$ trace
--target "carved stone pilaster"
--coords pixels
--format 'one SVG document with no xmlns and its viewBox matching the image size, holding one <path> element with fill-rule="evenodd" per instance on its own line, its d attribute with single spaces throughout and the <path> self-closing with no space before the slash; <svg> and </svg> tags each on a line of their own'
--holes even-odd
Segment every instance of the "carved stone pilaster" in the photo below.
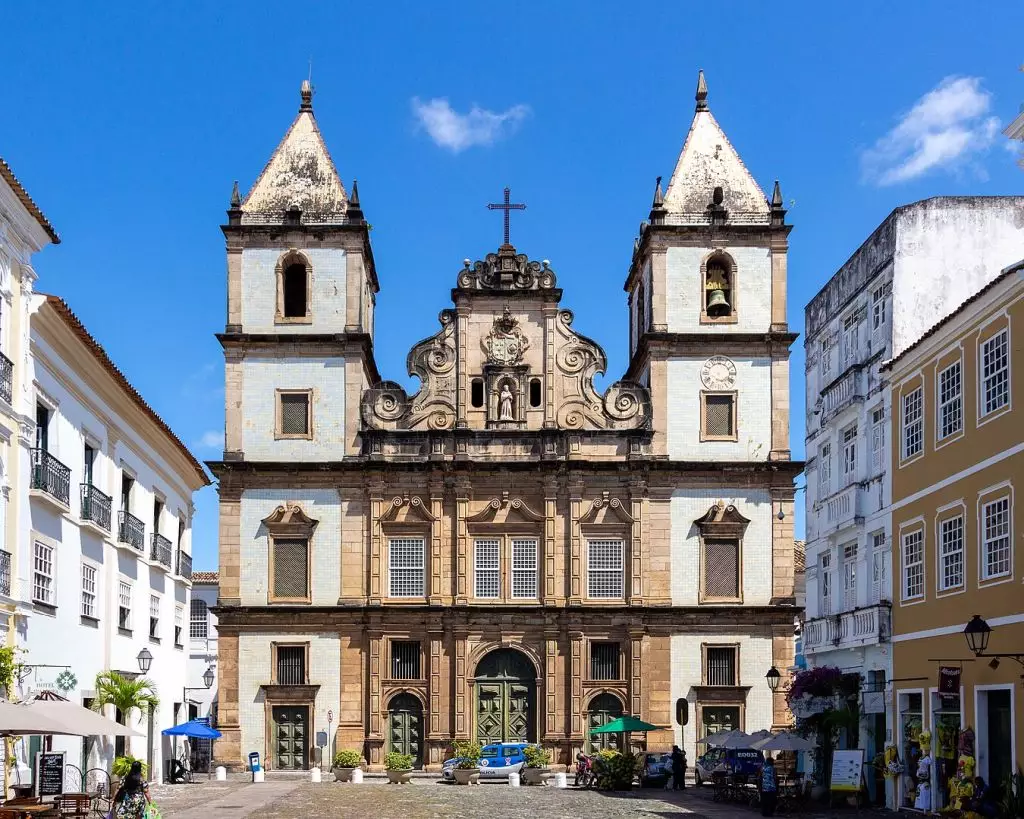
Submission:
<svg viewBox="0 0 1024 819">
<path fill-rule="evenodd" d="M 430 583 L 428 593 L 428 604 L 433 605 L 442 605 L 451 600 L 442 587 L 442 557 L 444 514 L 443 506 L 444 496 L 444 489 L 442 481 L 434 479 L 429 486 L 430 495 L 431 513 L 434 519 L 431 525 L 430 576 Z"/>
<path fill-rule="evenodd" d="M 647 638 L 643 629 L 631 629 L 629 633 L 630 654 L 629 701 L 630 714 L 643 714 L 643 701 L 644 697 L 643 682 L 644 665 L 643 660 L 643 649 Z"/>
<path fill-rule="evenodd" d="M 374 480 L 369 482 L 367 490 L 371 517 L 370 530 L 370 542 L 369 573 L 370 587 L 368 596 L 370 605 L 380 605 L 383 597 L 382 584 L 383 538 L 382 532 L 381 519 L 384 510 L 384 495 L 385 487 L 383 481 Z"/>
<path fill-rule="evenodd" d="M 456 559 L 457 572 L 456 605 L 468 605 L 467 578 L 469 574 L 469 542 L 467 518 L 469 517 L 469 498 L 472 484 L 467 480 L 461 478 L 456 484 L 456 546 L 457 550 Z"/>
<path fill-rule="evenodd" d="M 639 479 L 632 479 L 630 486 L 630 514 L 632 518 L 630 542 L 630 575 L 627 604 L 641 606 L 645 603 L 645 591 L 643 587 L 644 568 L 649 558 L 645 553 L 648 547 L 643 536 L 643 527 L 644 509 L 646 505 L 645 490 L 645 482 Z"/>
<path fill-rule="evenodd" d="M 455 723 L 455 729 L 454 733 L 457 740 L 469 738 L 470 723 L 468 719 L 468 708 L 472 698 L 468 687 L 467 676 L 468 651 L 467 640 L 468 635 L 466 631 L 461 629 L 455 629 L 455 673 L 454 677 Z"/>
<path fill-rule="evenodd" d="M 564 602 L 564 583 L 560 583 L 560 569 L 563 563 L 563 557 L 556 531 L 557 521 L 558 481 L 554 477 L 544 481 L 544 535 L 542 561 L 544 583 L 541 603 L 561 606 Z"/>
<path fill-rule="evenodd" d="M 571 738 L 578 740 L 583 739 L 583 691 L 582 684 L 584 665 L 584 637 L 582 631 L 573 631 L 569 633 L 570 645 L 571 685 L 569 710 L 570 722 L 569 726 Z"/>
<path fill-rule="evenodd" d="M 570 524 L 571 528 L 570 541 L 570 576 L 569 605 L 578 605 L 582 603 L 582 582 L 583 572 L 582 539 L 580 520 L 582 516 L 582 495 L 584 487 L 582 479 L 578 477 L 572 477 L 569 482 Z"/>
</svg>

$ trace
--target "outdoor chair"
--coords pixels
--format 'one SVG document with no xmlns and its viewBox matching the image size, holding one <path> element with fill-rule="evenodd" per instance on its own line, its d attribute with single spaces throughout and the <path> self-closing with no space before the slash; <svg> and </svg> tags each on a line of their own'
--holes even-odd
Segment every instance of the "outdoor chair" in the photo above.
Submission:
<svg viewBox="0 0 1024 819">
<path fill-rule="evenodd" d="M 55 805 L 62 819 L 88 819 L 91 811 L 92 803 L 92 798 L 89 794 L 81 793 L 60 794 L 55 800 Z"/>
<path fill-rule="evenodd" d="M 725 772 L 712 772 L 712 799 L 716 802 L 727 800 L 729 795 L 729 788 L 728 777 Z"/>
</svg>

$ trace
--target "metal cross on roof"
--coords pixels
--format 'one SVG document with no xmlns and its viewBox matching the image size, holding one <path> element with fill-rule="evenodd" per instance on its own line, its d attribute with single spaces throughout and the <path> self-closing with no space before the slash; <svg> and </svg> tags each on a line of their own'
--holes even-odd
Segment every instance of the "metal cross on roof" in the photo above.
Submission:
<svg viewBox="0 0 1024 819">
<path fill-rule="evenodd" d="M 510 187 L 504 187 L 504 199 L 503 203 L 489 203 L 486 207 L 490 210 L 503 210 L 504 224 L 503 242 L 504 246 L 510 246 L 510 210 L 525 210 L 527 205 L 520 203 L 511 203 L 510 198 Z"/>
</svg>

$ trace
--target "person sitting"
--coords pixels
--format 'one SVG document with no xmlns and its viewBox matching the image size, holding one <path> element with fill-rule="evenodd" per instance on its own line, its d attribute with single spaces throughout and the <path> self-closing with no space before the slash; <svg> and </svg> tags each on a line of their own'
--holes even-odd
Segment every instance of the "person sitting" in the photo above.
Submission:
<svg viewBox="0 0 1024 819">
<path fill-rule="evenodd" d="M 986 783 L 983 777 L 977 775 L 974 780 L 974 792 L 971 798 L 968 806 L 970 810 L 984 817 L 993 817 L 997 816 L 996 801 L 991 789 Z"/>
</svg>

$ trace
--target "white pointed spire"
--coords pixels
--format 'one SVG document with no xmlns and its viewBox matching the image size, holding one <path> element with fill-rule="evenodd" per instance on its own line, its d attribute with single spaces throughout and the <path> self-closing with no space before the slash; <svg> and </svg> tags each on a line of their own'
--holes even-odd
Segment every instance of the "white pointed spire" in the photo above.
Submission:
<svg viewBox="0 0 1024 819">
<path fill-rule="evenodd" d="M 316 123 L 312 106 L 313 88 L 305 79 L 300 90 L 301 102 L 299 113 L 254 185 L 242 203 L 243 222 L 275 221 L 286 211 L 298 207 L 304 215 L 316 215 L 318 222 L 330 222 L 334 216 L 340 222 L 347 210 L 347 195 Z"/>
<path fill-rule="evenodd" d="M 702 221 L 713 198 L 716 186 L 723 189 L 723 205 L 732 218 L 742 214 L 756 215 L 767 220 L 769 208 L 765 194 L 749 172 L 710 111 L 707 101 L 708 91 L 703 71 L 698 74 L 695 114 L 688 134 L 664 196 L 664 206 L 668 214 L 675 216 L 693 215 L 695 221 Z"/>
</svg>

